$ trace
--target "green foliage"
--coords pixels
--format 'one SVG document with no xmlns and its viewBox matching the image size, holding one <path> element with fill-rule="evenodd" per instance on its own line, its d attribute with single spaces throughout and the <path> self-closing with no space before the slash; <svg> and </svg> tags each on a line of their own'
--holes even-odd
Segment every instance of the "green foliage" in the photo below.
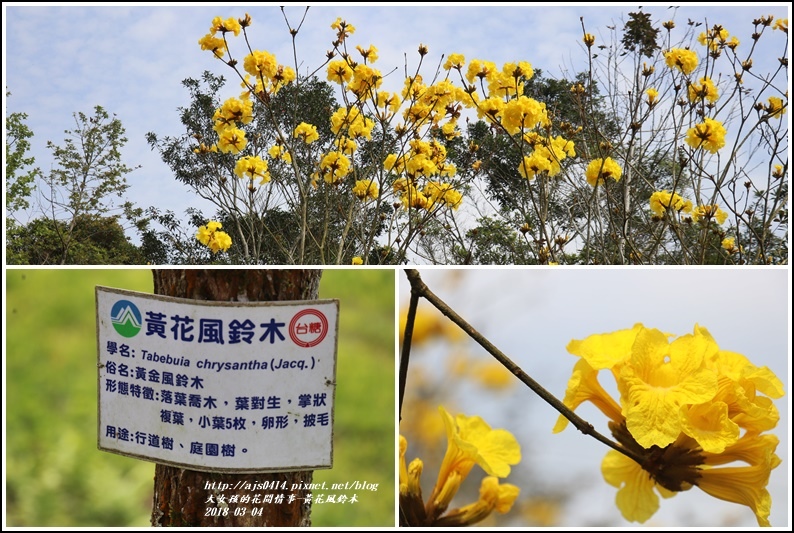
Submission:
<svg viewBox="0 0 794 533">
<path fill-rule="evenodd" d="M 660 30 L 652 26 L 649 13 L 639 12 L 629 12 L 629 21 L 625 24 L 623 37 L 621 42 L 627 50 L 636 51 L 645 56 L 651 58 L 654 52 L 660 48 L 656 41 Z"/>
<path fill-rule="evenodd" d="M 151 513 L 154 464 L 97 450 L 97 391 L 94 286 L 101 285 L 151 293 L 154 287 L 150 270 L 9 270 L 7 274 L 6 446 L 7 475 L 6 480 L 7 525 L 17 527 L 147 527 Z M 377 492 L 357 491 L 358 504 L 315 505 L 311 511 L 314 526 L 374 527 L 394 525 L 394 273 L 390 270 L 328 271 L 321 280 L 320 298 L 340 298 L 340 314 L 333 469 L 314 472 L 315 482 L 340 483 L 359 481 L 379 484 Z"/>
<path fill-rule="evenodd" d="M 29 207 L 28 199 L 32 193 L 36 176 L 40 174 L 40 170 L 36 168 L 24 170 L 35 163 L 35 158 L 27 156 L 30 146 L 29 139 L 33 137 L 33 133 L 25 122 L 29 116 L 25 113 L 17 112 L 6 116 L 6 175 L 5 179 L 6 185 L 6 197 L 5 202 L 7 214 L 11 212 Z M 11 93 L 7 92 L 5 96 L 9 97 Z"/>
<path fill-rule="evenodd" d="M 137 247 L 130 242 L 116 216 L 105 217 L 91 214 L 82 214 L 74 218 L 71 229 L 69 222 L 47 218 L 38 218 L 25 225 L 8 230 L 7 263 L 11 265 L 46 265 L 59 264 L 82 265 L 133 265 L 146 263 L 145 257 Z"/>
</svg>

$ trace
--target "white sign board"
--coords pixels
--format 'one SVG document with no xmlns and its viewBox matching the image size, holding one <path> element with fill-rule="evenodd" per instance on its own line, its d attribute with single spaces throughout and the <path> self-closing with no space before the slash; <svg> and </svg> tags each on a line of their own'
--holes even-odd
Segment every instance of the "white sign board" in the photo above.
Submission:
<svg viewBox="0 0 794 533">
<path fill-rule="evenodd" d="M 276 302 L 216 302 L 173 298 L 96 286 L 98 354 L 98 447 L 103 450 L 192 470 L 245 473 L 309 470 L 331 467 L 339 300 Z"/>
</svg>

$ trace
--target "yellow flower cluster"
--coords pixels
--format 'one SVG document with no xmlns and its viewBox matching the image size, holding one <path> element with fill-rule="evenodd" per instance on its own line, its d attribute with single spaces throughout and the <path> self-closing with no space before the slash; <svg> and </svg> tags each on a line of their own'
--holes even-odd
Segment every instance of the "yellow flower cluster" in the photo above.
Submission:
<svg viewBox="0 0 794 533">
<path fill-rule="evenodd" d="M 350 172 L 351 162 L 344 154 L 338 151 L 332 151 L 324 155 L 320 163 L 320 171 L 317 176 L 323 178 L 326 183 L 334 184 L 346 176 Z"/>
<path fill-rule="evenodd" d="M 726 130 L 721 122 L 710 118 L 705 118 L 703 123 L 697 125 L 687 131 L 686 143 L 694 149 L 702 148 L 712 153 L 717 153 L 725 144 Z"/>
<path fill-rule="evenodd" d="M 698 206 L 693 210 L 692 215 L 693 221 L 697 222 L 704 219 L 708 221 L 712 219 L 716 220 L 719 225 L 723 224 L 727 219 L 727 213 L 720 209 L 718 205 L 714 204 L 712 205 L 702 205 Z"/>
<path fill-rule="evenodd" d="M 765 108 L 765 110 L 771 117 L 775 118 L 782 119 L 783 114 L 787 113 L 787 102 L 784 102 L 781 98 L 772 96 L 768 98 L 768 104 Z"/>
<path fill-rule="evenodd" d="M 370 199 L 377 200 L 379 193 L 379 189 L 378 184 L 373 180 L 368 179 L 364 180 L 357 180 L 351 192 L 358 198 L 363 201 Z"/>
<path fill-rule="evenodd" d="M 508 513 L 521 490 L 513 485 L 499 483 L 499 478 L 507 477 L 511 470 L 510 466 L 519 463 L 521 456 L 519 444 L 511 433 L 502 429 L 492 429 L 481 417 L 460 415 L 454 418 L 442 407 L 438 407 L 445 424 L 447 439 L 447 448 L 436 483 L 426 504 L 423 498 L 420 479 L 424 466 L 423 461 L 417 458 L 406 465 L 407 440 L 401 435 L 399 441 L 399 494 L 401 526 L 425 526 L 454 527 L 470 525 L 481 521 L 493 512 Z M 447 511 L 449 505 L 475 464 L 480 466 L 488 475 L 481 483 L 479 498 L 476 502 Z"/>
<path fill-rule="evenodd" d="M 518 171 L 520 175 L 531 181 L 539 174 L 546 172 L 548 176 L 553 177 L 558 175 L 561 171 L 561 167 L 560 162 L 567 157 L 575 157 L 574 143 L 559 136 L 552 139 L 545 139 L 534 133 L 533 134 L 524 136 L 524 141 L 533 146 L 533 152 L 528 156 L 524 156 L 522 163 L 518 166 Z"/>
<path fill-rule="evenodd" d="M 448 206 L 456 209 L 462 203 L 462 196 L 451 184 L 430 180 L 436 176 L 454 176 L 457 171 L 455 165 L 446 162 L 447 151 L 444 145 L 434 139 L 430 142 L 418 139 L 410 140 L 410 149 L 408 153 L 400 157 L 395 154 L 389 154 L 384 162 L 385 169 L 399 175 L 405 173 L 406 177 L 400 177 L 393 182 L 392 187 L 394 191 L 399 197 L 405 209 L 418 208 L 430 210 L 437 206 Z M 419 188 L 420 177 L 427 180 L 422 191 Z"/>
<path fill-rule="evenodd" d="M 778 411 L 771 400 L 784 394 L 782 383 L 767 367 L 757 367 L 741 354 L 720 349 L 706 328 L 695 325 L 693 333 L 669 340 L 673 335 L 637 324 L 632 328 L 571 341 L 566 349 L 578 358 L 563 402 L 573 410 L 588 400 L 610 419 L 609 427 L 614 437 L 635 459 L 614 450 L 609 451 L 602 464 L 602 472 L 606 481 L 619 489 L 615 500 L 626 520 L 644 522 L 659 508 L 658 493 L 667 498 L 696 486 L 714 497 L 748 506 L 755 514 L 759 525 L 767 525 L 772 501 L 766 487 L 771 471 L 781 463 L 775 451 L 779 440 L 774 435 L 762 433 L 775 428 L 779 419 Z M 597 377 L 602 369 L 613 376 L 620 394 L 620 402 L 615 401 L 600 384 Z M 568 420 L 561 416 L 553 430 L 558 433 L 567 426 Z M 737 461 L 748 465 L 714 468 Z"/>
<path fill-rule="evenodd" d="M 201 226 L 198 230 L 196 236 L 200 243 L 210 248 L 210 250 L 214 253 L 221 251 L 225 251 L 229 249 L 232 243 L 230 236 L 226 232 L 220 231 L 222 224 L 216 221 L 211 221 L 205 226 Z"/>
<path fill-rule="evenodd" d="M 650 209 L 656 214 L 661 216 L 669 209 L 678 212 L 691 213 L 693 205 L 691 201 L 685 199 L 676 193 L 673 193 L 666 191 L 655 191 L 650 198 Z"/>
<path fill-rule="evenodd" d="M 738 38 L 734 35 L 729 42 L 728 38 L 729 34 L 727 29 L 719 25 L 715 25 L 714 27 L 700 34 L 697 41 L 702 45 L 708 47 L 711 52 L 716 52 L 726 46 L 735 49 L 739 44 Z"/>
<path fill-rule="evenodd" d="M 310 144 L 315 141 L 319 139 L 319 135 L 317 131 L 317 127 L 311 124 L 306 123 L 302 122 L 294 129 L 293 137 L 298 138 L 302 138 L 306 144 Z"/>
<path fill-rule="evenodd" d="M 271 178 L 268 169 L 267 162 L 256 156 L 246 156 L 239 159 L 235 166 L 234 173 L 241 179 L 247 178 L 252 181 L 258 178 L 260 180 L 260 184 L 264 184 L 270 181 Z"/>
<path fill-rule="evenodd" d="M 698 83 L 690 83 L 688 87 L 688 95 L 689 101 L 694 103 L 702 101 L 705 99 L 712 103 L 716 102 L 718 98 L 718 91 L 712 80 L 708 77 L 702 77 Z"/>
<path fill-rule="evenodd" d="M 698 65 L 698 58 L 696 53 L 691 50 L 676 48 L 674 48 L 664 53 L 666 65 L 670 68 L 675 68 L 687 75 L 692 73 Z"/>
<path fill-rule="evenodd" d="M 622 169 L 618 163 L 608 156 L 604 159 L 599 158 L 591 161 L 586 170 L 585 176 L 588 183 L 594 187 L 598 184 L 604 184 L 607 178 L 611 178 L 616 181 L 619 181 L 622 175 Z"/>
</svg>

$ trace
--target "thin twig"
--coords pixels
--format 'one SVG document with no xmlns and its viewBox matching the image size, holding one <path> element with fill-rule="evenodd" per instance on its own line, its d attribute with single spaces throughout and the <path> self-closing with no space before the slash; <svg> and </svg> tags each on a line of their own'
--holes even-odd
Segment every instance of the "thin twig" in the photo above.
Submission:
<svg viewBox="0 0 794 533">
<path fill-rule="evenodd" d="M 404 333 L 403 340 L 403 345 L 400 359 L 399 378 L 399 413 L 400 421 L 407 377 L 408 365 L 410 353 L 411 341 L 416 311 L 420 294 L 418 290 L 414 289 L 412 284 L 411 295 Z"/>
<path fill-rule="evenodd" d="M 534 392 L 572 423 L 579 431 L 594 438 L 608 446 L 632 459 L 642 466 L 647 462 L 643 457 L 621 446 L 599 433 L 591 424 L 580 417 L 534 380 L 510 359 L 478 332 L 452 309 L 433 293 L 422 280 L 418 271 L 411 269 L 404 270 L 412 288 L 411 299 L 421 296 L 426 299 L 466 333 Z M 401 356 L 400 383 L 400 405 L 402 405 L 402 396 L 404 392 L 403 366 L 403 360 Z M 409 317 L 406 326 L 406 339 L 409 339 L 408 334 L 408 328 L 413 326 L 409 308 Z M 404 355 L 406 351 L 406 345 L 411 343 L 406 340 L 402 350 Z M 407 357 L 405 363 L 407 369 Z"/>
</svg>

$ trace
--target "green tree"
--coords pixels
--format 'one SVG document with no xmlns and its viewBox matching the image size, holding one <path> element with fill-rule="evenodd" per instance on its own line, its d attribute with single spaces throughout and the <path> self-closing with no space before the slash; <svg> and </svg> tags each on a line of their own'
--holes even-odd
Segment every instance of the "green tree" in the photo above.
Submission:
<svg viewBox="0 0 794 533">
<path fill-rule="evenodd" d="M 13 217 L 8 217 L 12 212 L 25 209 L 30 206 L 29 199 L 33 191 L 36 178 L 40 173 L 39 168 L 30 168 L 35 162 L 35 158 L 28 155 L 30 148 L 30 143 L 29 139 L 33 137 L 33 133 L 25 122 L 29 116 L 25 113 L 16 112 L 6 116 L 6 197 L 5 201 L 7 230 L 11 229 L 17 225 Z M 11 93 L 7 91 L 5 96 L 10 97 Z"/>
<path fill-rule="evenodd" d="M 146 263 L 146 259 L 139 248 L 130 242 L 117 218 L 113 216 L 105 217 L 94 214 L 82 214 L 70 222 L 43 217 L 35 219 L 25 225 L 16 227 L 7 244 L 7 263 L 11 265 L 43 265 L 58 264 L 81 265 L 132 265 Z M 66 234 L 71 236 L 67 247 L 63 239 Z M 73 221 L 73 228 L 68 227 Z"/>
<path fill-rule="evenodd" d="M 61 147 L 49 140 L 47 144 L 54 158 L 54 169 L 43 179 L 49 192 L 45 194 L 46 216 L 51 222 L 49 229 L 55 233 L 58 251 L 47 259 L 50 263 L 65 264 L 69 262 L 71 248 L 78 242 L 77 237 L 91 235 L 91 230 L 80 231 L 79 224 L 94 221 L 120 209 L 131 209 L 131 203 L 125 202 L 119 206 L 114 202 L 114 198 L 122 198 L 128 187 L 126 176 L 139 167 L 130 167 L 122 161 L 121 150 L 127 141 L 122 123 L 116 116 L 112 116 L 100 106 L 95 106 L 93 117 L 80 112 L 74 114 L 75 129 L 65 131 L 66 139 Z M 120 214 L 115 214 L 116 222 Z M 56 223 L 63 220 L 64 224 Z"/>
</svg>

